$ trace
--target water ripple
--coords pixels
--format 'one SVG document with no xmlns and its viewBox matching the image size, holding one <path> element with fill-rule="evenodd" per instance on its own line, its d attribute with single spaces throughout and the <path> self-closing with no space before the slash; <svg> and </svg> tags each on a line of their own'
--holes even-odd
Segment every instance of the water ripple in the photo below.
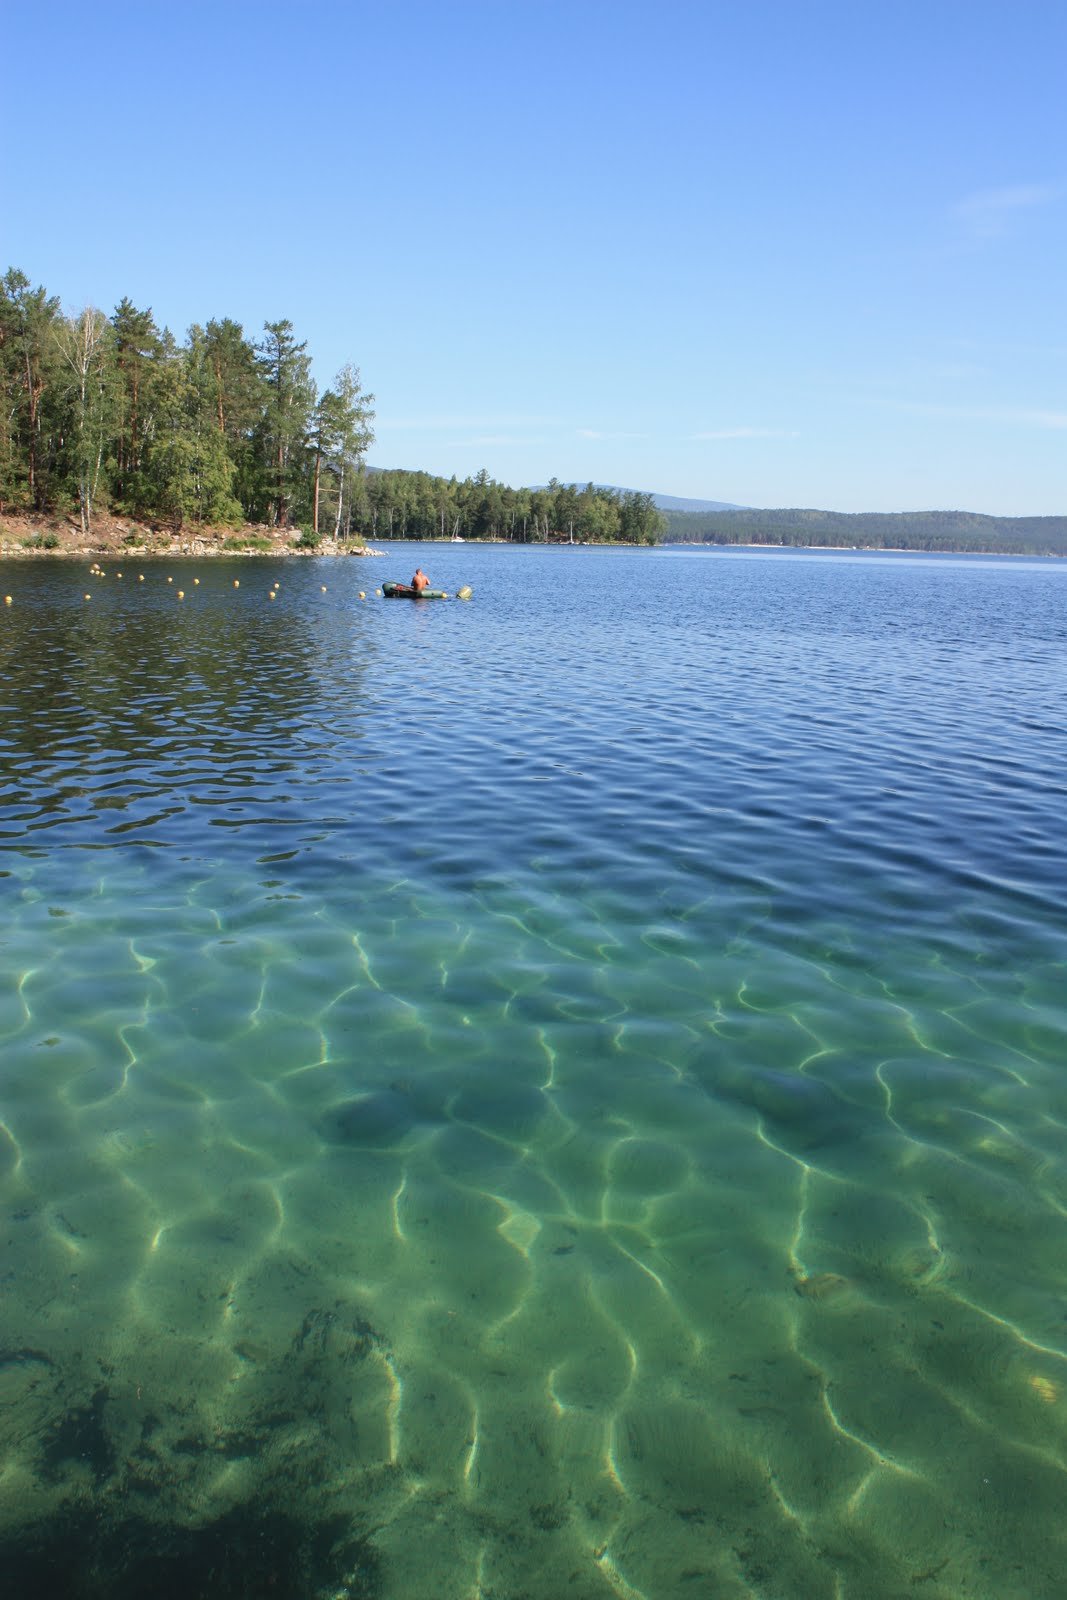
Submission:
<svg viewBox="0 0 1067 1600">
<path fill-rule="evenodd" d="M 144 563 L 145 583 L 127 586 L 57 563 L 18 563 L 5 579 L 0 806 L 3 983 L 0 987 L 0 1193 L 7 1241 L 0 1381 L 6 1570 L 31 1574 L 36 1543 L 76 1527 L 97 1570 L 137 1572 L 145 1553 L 273 1520 L 298 1540 L 306 1593 L 668 1600 L 688 1595 L 1053 1600 L 1063 1589 L 1058 1517 L 1067 1469 L 1067 1107 L 1064 925 L 1063 570 L 1061 564 L 465 548 L 432 551 L 435 582 L 475 584 L 471 605 L 390 606 L 373 598 L 390 562 Z"/>
</svg>

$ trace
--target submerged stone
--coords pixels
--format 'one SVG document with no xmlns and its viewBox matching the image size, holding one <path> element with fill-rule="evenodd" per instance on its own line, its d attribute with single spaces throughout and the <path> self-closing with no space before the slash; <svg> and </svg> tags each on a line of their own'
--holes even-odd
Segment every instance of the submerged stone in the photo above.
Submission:
<svg viewBox="0 0 1067 1600">
<path fill-rule="evenodd" d="M 358 1148 L 388 1148 L 400 1145 L 417 1127 L 429 1125 L 439 1120 L 439 1110 L 431 1100 L 404 1087 L 393 1086 L 354 1097 L 332 1108 L 320 1120 L 320 1131 L 327 1142 Z"/>
</svg>

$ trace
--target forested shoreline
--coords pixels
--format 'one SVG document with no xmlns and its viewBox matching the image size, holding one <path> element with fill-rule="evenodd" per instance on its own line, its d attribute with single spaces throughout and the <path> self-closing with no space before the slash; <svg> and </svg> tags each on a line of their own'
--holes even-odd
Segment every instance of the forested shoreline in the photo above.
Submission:
<svg viewBox="0 0 1067 1600">
<path fill-rule="evenodd" d="M 710 512 L 665 512 L 665 542 L 834 548 L 885 549 L 943 552 L 1067 556 L 1067 516 L 1007 518 L 957 511 L 890 513 L 841 513 L 804 509 L 748 509 Z"/>
<path fill-rule="evenodd" d="M 521 543 L 618 543 L 649 546 L 658 543 L 664 520 L 650 494 L 592 485 L 561 484 L 555 478 L 544 488 L 512 488 L 492 479 L 485 470 L 463 481 L 401 470 L 370 470 L 364 485 L 365 500 L 361 528 L 367 538 L 437 539 L 457 537 Z"/>
<path fill-rule="evenodd" d="M 650 494 L 553 482 L 545 489 L 512 489 L 481 473 L 461 481 L 418 472 L 366 470 L 364 456 L 373 439 L 373 395 L 364 392 L 358 367 L 347 362 L 321 395 L 311 374 L 311 358 L 288 320 L 267 323 L 255 341 L 230 317 L 191 326 L 183 342 L 125 297 L 110 316 L 92 307 L 66 315 L 57 299 L 13 267 L 0 280 L 0 517 L 28 520 L 27 548 L 56 548 L 69 527 L 90 543 L 102 520 L 130 519 L 126 541 L 141 540 L 145 526 L 179 532 L 265 529 L 296 548 L 315 548 L 323 540 L 461 538 L 536 541 L 655 543 L 663 525 Z M 257 539 L 236 534 L 224 544 L 254 549 Z"/>
<path fill-rule="evenodd" d="M 92 548 L 104 528 L 110 542 L 146 545 L 154 534 L 191 539 L 199 548 L 316 550 L 326 540 L 342 546 L 378 539 L 479 539 L 512 542 L 651 545 L 666 542 L 1067 555 L 1067 517 L 1000 518 L 960 512 L 846 514 L 804 509 L 687 512 L 658 510 L 651 493 L 553 481 L 541 488 L 511 488 L 482 472 L 462 480 L 415 471 L 367 469 L 364 455 L 373 441 L 374 396 L 364 391 L 358 366 L 347 362 L 321 394 L 312 375 L 310 355 L 289 321 L 266 322 L 258 340 L 230 317 L 192 325 L 182 341 L 125 297 L 110 316 L 95 308 L 64 314 L 58 299 L 13 267 L 0 280 L 0 542 L 9 550 L 12 520 L 19 525 L 24 549 Z"/>
</svg>

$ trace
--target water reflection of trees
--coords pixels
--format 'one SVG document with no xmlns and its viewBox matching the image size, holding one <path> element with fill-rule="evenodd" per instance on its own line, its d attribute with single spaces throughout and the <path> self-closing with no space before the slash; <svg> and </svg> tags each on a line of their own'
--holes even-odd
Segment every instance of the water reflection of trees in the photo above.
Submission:
<svg viewBox="0 0 1067 1600">
<path fill-rule="evenodd" d="M 180 809 L 197 803 L 207 783 L 218 805 L 223 790 L 244 791 L 319 762 L 335 762 L 339 739 L 358 736 L 372 638 L 359 633 L 361 615 L 332 607 L 313 610 L 298 581 L 278 604 L 266 600 L 270 579 L 265 571 L 249 579 L 247 563 L 235 569 L 255 595 L 234 591 L 230 574 L 167 566 L 174 583 L 153 567 L 144 586 L 127 572 L 123 590 L 57 563 L 19 564 L 17 605 L 8 611 L 0 638 L 0 675 L 4 729 L 0 757 L 7 806 L 40 822 L 50 814 L 69 812 L 73 801 L 106 811 L 109 824 L 136 799 L 173 797 Z"/>
</svg>

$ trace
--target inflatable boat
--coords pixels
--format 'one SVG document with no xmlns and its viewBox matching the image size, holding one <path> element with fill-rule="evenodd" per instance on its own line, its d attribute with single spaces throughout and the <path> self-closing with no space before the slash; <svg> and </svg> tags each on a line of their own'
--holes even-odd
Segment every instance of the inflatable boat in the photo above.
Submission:
<svg viewBox="0 0 1067 1600">
<path fill-rule="evenodd" d="M 433 599 L 445 599 L 453 597 L 447 592 L 428 588 L 419 591 L 414 589 L 411 585 L 394 582 L 383 582 L 382 587 L 383 598 Z M 469 586 L 456 591 L 456 598 L 466 599 L 470 597 L 471 591 Z"/>
</svg>

